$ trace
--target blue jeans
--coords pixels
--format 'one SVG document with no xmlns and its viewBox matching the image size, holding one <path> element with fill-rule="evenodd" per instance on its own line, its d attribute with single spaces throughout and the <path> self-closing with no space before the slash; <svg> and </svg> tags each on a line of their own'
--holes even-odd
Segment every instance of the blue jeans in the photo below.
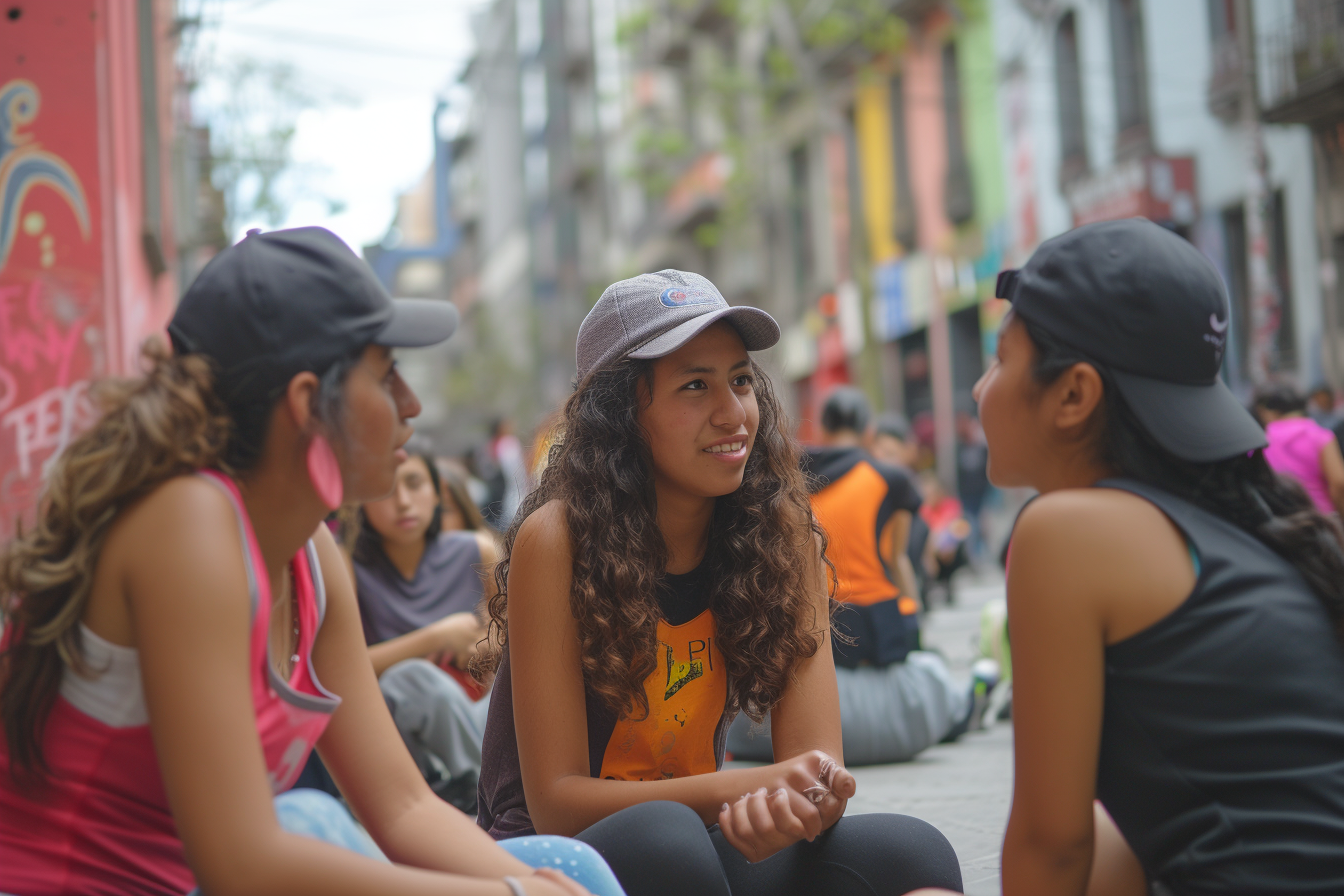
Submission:
<svg viewBox="0 0 1344 896">
<path fill-rule="evenodd" d="M 373 841 L 338 800 L 320 791 L 296 788 L 275 798 L 275 808 L 281 827 L 286 831 L 324 841 L 382 861 L 387 859 Z M 592 847 L 569 838 L 549 836 L 530 836 L 499 842 L 500 846 L 520 861 L 535 868 L 547 867 L 557 869 L 586 888 L 595 896 L 626 896 L 624 891 L 605 862 Z M 201 896 L 196 890 L 191 896 Z"/>
</svg>

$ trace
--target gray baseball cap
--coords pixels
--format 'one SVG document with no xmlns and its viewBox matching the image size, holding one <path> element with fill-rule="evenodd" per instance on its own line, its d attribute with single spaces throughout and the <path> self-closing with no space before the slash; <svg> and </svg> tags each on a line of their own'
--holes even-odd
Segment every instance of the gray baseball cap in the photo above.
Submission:
<svg viewBox="0 0 1344 896">
<path fill-rule="evenodd" d="M 759 308 L 729 305 L 711 281 L 698 274 L 669 269 L 620 281 L 607 288 L 581 324 L 577 341 L 577 380 L 582 384 L 591 372 L 624 358 L 653 359 L 671 354 L 718 320 L 726 320 L 735 327 L 749 351 L 771 348 L 780 339 L 780 328 L 772 316 Z"/>
</svg>

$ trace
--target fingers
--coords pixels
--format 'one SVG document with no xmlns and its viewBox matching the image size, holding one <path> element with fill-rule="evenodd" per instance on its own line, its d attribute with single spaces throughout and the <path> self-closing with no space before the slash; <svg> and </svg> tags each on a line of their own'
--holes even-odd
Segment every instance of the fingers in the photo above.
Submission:
<svg viewBox="0 0 1344 896">
<path fill-rule="evenodd" d="M 804 822 L 795 815 L 790 804 L 790 797 L 786 788 L 780 788 L 766 797 L 764 801 L 769 812 L 775 829 L 782 835 L 786 836 L 792 841 L 803 839 L 811 840 L 816 835 L 809 831 Z"/>
<path fill-rule="evenodd" d="M 831 787 L 834 794 L 841 800 L 847 800 L 855 795 L 857 788 L 856 780 L 852 774 L 842 767 L 838 766 L 833 775 Z"/>
<path fill-rule="evenodd" d="M 751 862 L 755 853 L 753 845 L 739 828 L 734 815 L 733 808 L 728 803 L 724 803 L 721 808 L 719 816 L 719 823 L 721 831 L 730 845 Z"/>
<path fill-rule="evenodd" d="M 827 825 L 827 821 L 819 806 L 795 791 L 788 791 L 790 809 L 793 815 L 803 824 L 805 832 L 804 837 L 810 841 L 814 839 Z"/>
</svg>

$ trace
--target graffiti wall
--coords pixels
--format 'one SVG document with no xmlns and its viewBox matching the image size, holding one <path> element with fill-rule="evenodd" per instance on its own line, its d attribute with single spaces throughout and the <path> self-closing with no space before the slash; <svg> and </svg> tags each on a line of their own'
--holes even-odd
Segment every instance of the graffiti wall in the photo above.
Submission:
<svg viewBox="0 0 1344 896">
<path fill-rule="evenodd" d="M 87 2 L 82 14 L 45 22 L 60 38 L 41 41 L 41 53 L 24 53 L 20 61 L 5 53 L 0 63 L 0 537 L 10 535 L 14 518 L 36 502 L 45 468 L 71 437 L 92 422 L 87 390 L 91 378 L 106 372 L 104 264 L 99 196 L 99 149 L 95 66 L 96 21 Z"/>
<path fill-rule="evenodd" d="M 53 458 L 95 418 L 89 384 L 102 375 L 126 373 L 139 340 L 160 326 L 172 304 L 172 283 L 149 272 L 141 248 L 144 214 L 141 174 L 141 87 L 136 25 L 138 4 L 95 0 L 45 0 L 12 6 L 0 20 L 0 540 L 11 536 L 19 517 L 31 519 Z"/>
</svg>

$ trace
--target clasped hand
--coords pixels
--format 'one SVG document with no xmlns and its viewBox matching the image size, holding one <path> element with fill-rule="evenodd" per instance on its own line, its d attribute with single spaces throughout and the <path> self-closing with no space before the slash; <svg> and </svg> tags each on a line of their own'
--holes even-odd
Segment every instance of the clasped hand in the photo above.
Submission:
<svg viewBox="0 0 1344 896">
<path fill-rule="evenodd" d="M 718 819 L 724 837 L 751 862 L 758 862 L 803 839 L 811 841 L 843 815 L 848 800 L 856 792 L 856 781 L 850 773 L 822 751 L 810 751 L 761 770 L 771 783 L 722 806 Z"/>
</svg>

